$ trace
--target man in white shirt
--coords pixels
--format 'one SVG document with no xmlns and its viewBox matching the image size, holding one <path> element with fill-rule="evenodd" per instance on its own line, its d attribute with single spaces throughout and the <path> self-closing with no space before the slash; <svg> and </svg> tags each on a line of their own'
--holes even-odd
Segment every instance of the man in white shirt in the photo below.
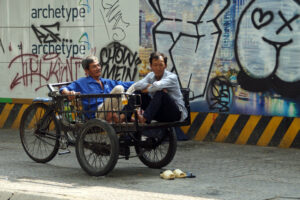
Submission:
<svg viewBox="0 0 300 200">
<path fill-rule="evenodd" d="M 155 52 L 151 54 L 149 59 L 152 72 L 148 73 L 143 79 L 135 83 L 134 88 L 136 90 L 135 93 L 141 94 L 141 107 L 145 112 L 142 114 L 138 114 L 139 122 L 144 123 L 150 123 L 152 119 L 160 122 L 164 122 L 183 121 L 187 116 L 187 110 L 184 103 L 182 94 L 180 88 L 177 75 L 173 73 L 166 70 L 167 64 L 167 59 L 163 53 Z M 131 112 L 134 108 L 134 99 L 129 99 L 128 104 L 124 108 L 125 113 L 120 115 L 122 121 L 126 118 L 130 121 Z"/>
</svg>

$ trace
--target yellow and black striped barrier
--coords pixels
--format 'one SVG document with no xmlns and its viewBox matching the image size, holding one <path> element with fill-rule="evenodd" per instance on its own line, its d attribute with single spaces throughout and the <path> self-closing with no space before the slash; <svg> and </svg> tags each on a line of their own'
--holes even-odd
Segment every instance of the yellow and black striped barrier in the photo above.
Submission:
<svg viewBox="0 0 300 200">
<path fill-rule="evenodd" d="M 191 113 L 191 126 L 186 127 L 182 127 L 183 132 L 190 138 L 201 141 L 205 141 L 222 142 L 240 144 L 249 144 L 263 146 L 276 146 L 285 148 L 294 147 L 300 148 L 300 118 L 292 118 L 276 116 L 263 116 L 231 114 L 209 113 Z"/>
<path fill-rule="evenodd" d="M 24 103 L 19 103 L 18 100 L 16 102 L 4 103 L 0 103 L 0 128 L 11 128 L 15 129 L 19 128 L 19 126 L 23 113 L 28 106 L 29 106 L 32 101 L 30 100 L 25 100 L 28 102 Z"/>
<path fill-rule="evenodd" d="M 286 148 L 293 147 L 300 148 L 300 118 L 293 118 L 277 116 L 261 116 L 232 114 L 210 113 L 205 113 L 191 112 L 191 126 L 181 127 L 181 128 L 186 135 L 191 139 L 202 141 L 222 142 L 240 144 L 249 144 L 263 146 L 276 146 Z M 0 103 L 0 128 L 11 128 L 15 129 L 19 128 L 21 118 L 24 111 L 30 104 L 32 100 L 13 100 L 9 103 Z"/>
</svg>

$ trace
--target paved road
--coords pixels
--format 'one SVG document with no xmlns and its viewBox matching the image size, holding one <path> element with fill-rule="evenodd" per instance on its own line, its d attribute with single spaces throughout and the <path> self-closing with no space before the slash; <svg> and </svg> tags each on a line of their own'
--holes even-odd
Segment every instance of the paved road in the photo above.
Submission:
<svg viewBox="0 0 300 200">
<path fill-rule="evenodd" d="M 191 171 L 197 176 L 196 178 L 176 179 L 172 181 L 164 180 L 159 177 L 160 170 L 146 168 L 138 159 L 119 160 L 115 169 L 107 177 L 90 177 L 82 170 L 77 162 L 73 148 L 72 153 L 67 155 L 57 156 L 47 164 L 38 164 L 29 159 L 22 148 L 17 131 L 0 129 L 0 199 L 21 200 L 47 199 L 51 200 L 64 199 L 119 199 L 128 199 L 132 200 L 139 199 L 169 199 L 173 200 L 194 199 L 203 199 L 207 200 L 214 199 L 220 200 L 226 199 L 241 200 L 300 199 L 300 149 L 282 149 L 270 147 L 244 146 L 229 144 L 195 142 L 196 141 L 179 142 L 177 153 L 172 163 L 166 166 L 170 169 L 179 168 L 185 171 Z"/>
</svg>

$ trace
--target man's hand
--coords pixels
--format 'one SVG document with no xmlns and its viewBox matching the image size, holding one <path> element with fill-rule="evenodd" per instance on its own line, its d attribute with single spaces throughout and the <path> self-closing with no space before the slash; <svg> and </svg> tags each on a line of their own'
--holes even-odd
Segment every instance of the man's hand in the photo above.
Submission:
<svg viewBox="0 0 300 200">
<path fill-rule="evenodd" d="M 68 98 L 71 102 L 71 100 L 75 99 L 75 95 L 79 95 L 81 93 L 79 92 L 72 91 L 64 90 L 63 89 L 62 94 L 67 95 L 68 95 Z"/>
<path fill-rule="evenodd" d="M 152 84 L 148 84 L 146 88 L 140 91 L 143 93 L 148 93 L 148 89 L 151 85 L 152 87 Z"/>
</svg>

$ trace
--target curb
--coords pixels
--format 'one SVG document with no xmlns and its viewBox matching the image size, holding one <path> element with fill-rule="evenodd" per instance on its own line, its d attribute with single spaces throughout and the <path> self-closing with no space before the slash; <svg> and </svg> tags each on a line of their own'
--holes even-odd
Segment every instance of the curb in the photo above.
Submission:
<svg viewBox="0 0 300 200">
<path fill-rule="evenodd" d="M 0 199 L 3 200 L 42 200 L 40 199 L 47 200 L 65 200 L 70 199 L 72 198 L 64 197 L 53 197 L 42 195 L 29 194 L 24 192 L 25 193 L 19 192 L 12 192 L 0 191 Z"/>
</svg>

